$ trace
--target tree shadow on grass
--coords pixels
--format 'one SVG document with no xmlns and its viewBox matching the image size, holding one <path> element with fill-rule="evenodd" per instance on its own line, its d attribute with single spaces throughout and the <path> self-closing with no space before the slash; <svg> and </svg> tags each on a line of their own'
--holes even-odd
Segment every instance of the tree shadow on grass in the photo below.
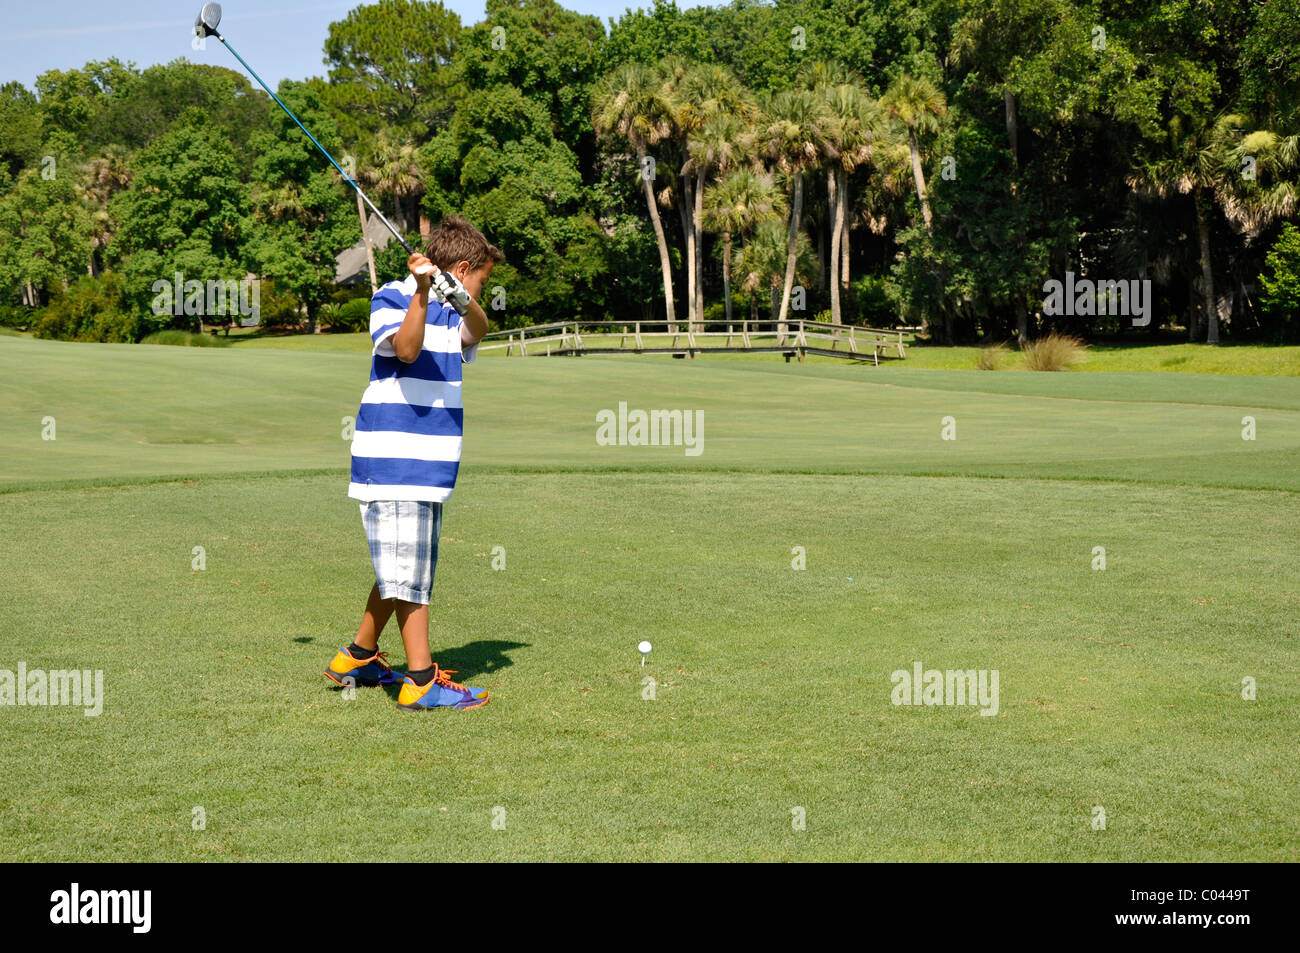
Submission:
<svg viewBox="0 0 1300 953">
<path fill-rule="evenodd" d="M 434 659 L 440 666 L 457 672 L 456 680 L 465 684 L 465 680 L 483 674 L 490 674 L 515 663 L 506 653 L 512 650 L 530 647 L 530 643 L 496 640 L 474 641 L 458 648 L 434 651 Z"/>
</svg>

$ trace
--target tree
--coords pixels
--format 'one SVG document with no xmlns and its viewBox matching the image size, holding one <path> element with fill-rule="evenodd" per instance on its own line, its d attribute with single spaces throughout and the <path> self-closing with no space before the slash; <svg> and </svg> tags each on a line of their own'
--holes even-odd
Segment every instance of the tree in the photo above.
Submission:
<svg viewBox="0 0 1300 953">
<path fill-rule="evenodd" d="M 1296 319 L 1300 312 L 1300 230 L 1290 223 L 1283 225 L 1280 235 L 1265 258 L 1266 271 L 1260 274 L 1261 301 L 1267 310 L 1284 315 L 1291 324 L 1292 334 L 1297 326 Z"/>
<path fill-rule="evenodd" d="M 947 112 L 945 96 L 930 79 L 903 74 L 893 82 L 881 100 L 881 106 L 890 116 L 904 125 L 907 131 L 913 176 L 926 230 L 933 233 L 932 217 L 920 155 L 919 136 L 937 129 L 938 122 Z"/>
<path fill-rule="evenodd" d="M 1211 240 L 1211 215 L 1217 203 L 1231 203 L 1234 193 L 1239 194 L 1240 168 L 1234 161 L 1234 151 L 1245 119 L 1232 113 L 1212 117 L 1199 113 L 1186 114 L 1178 113 L 1167 123 L 1164 148 L 1156 157 L 1141 159 L 1129 178 L 1133 187 L 1162 199 L 1174 193 L 1190 196 L 1197 230 L 1203 304 L 1206 321 L 1206 344 L 1219 345 L 1219 308 L 1215 292 Z M 1189 339 L 1197 339 L 1197 328 L 1195 320 L 1189 322 Z"/>
<path fill-rule="evenodd" d="M 1010 75 L 1016 60 L 1037 49 L 1026 49 L 1031 45 L 1038 47 L 1043 27 L 1043 5 L 1025 8 L 1022 0 L 996 0 L 968 12 L 955 24 L 947 61 L 952 66 L 969 66 L 971 79 L 989 94 L 1002 98 L 1007 145 L 1011 163 L 1007 201 L 1013 204 L 1019 201 L 1020 137 L 1015 84 Z M 1028 337 L 1029 311 L 1022 296 L 1014 295 L 1013 301 L 1019 338 L 1023 341 Z M 1024 259 L 1025 235 L 1016 236 L 1018 250 Z"/>
<path fill-rule="evenodd" d="M 761 224 L 778 218 L 785 212 L 784 197 L 775 187 L 770 176 L 757 174 L 751 169 L 742 167 L 731 172 L 724 178 L 705 192 L 703 218 L 706 227 L 723 234 L 723 270 L 725 314 L 728 323 L 732 322 L 731 283 L 733 234 L 747 239 Z"/>
<path fill-rule="evenodd" d="M 606 74 L 626 63 L 654 66 L 667 56 L 698 56 L 712 44 L 713 38 L 698 21 L 691 18 L 691 11 L 681 11 L 673 0 L 654 0 L 649 8 L 627 9 L 617 21 L 612 20 L 608 38 L 602 48 L 602 64 Z"/>
<path fill-rule="evenodd" d="M 439 3 L 420 0 L 381 0 L 354 8 L 342 21 L 331 23 L 325 46 L 333 106 L 343 113 L 347 122 L 342 131 L 350 142 L 386 130 L 397 139 L 422 143 L 447 122 L 460 95 L 453 64 L 460 51 L 462 28 L 459 16 Z"/>
<path fill-rule="evenodd" d="M 662 95 L 657 76 L 651 68 L 637 63 L 629 63 L 615 69 L 600 82 L 593 96 L 592 125 L 600 135 L 620 137 L 628 142 L 637 157 L 637 174 L 641 182 L 659 253 L 667 319 L 670 324 L 675 321 L 671 260 L 654 189 L 656 163 L 650 161 L 649 149 L 666 139 L 670 133 L 668 106 Z"/>
<path fill-rule="evenodd" d="M 758 115 L 755 105 L 730 72 L 723 67 L 706 64 L 693 68 L 675 88 L 681 106 L 679 115 L 693 113 L 686 141 L 687 160 L 682 169 L 683 179 L 690 179 L 689 202 L 690 240 L 688 249 L 694 253 L 693 295 L 695 320 L 703 318 L 703 220 L 702 207 L 707 183 L 712 173 L 725 174 L 738 164 L 753 147 L 753 134 L 747 124 Z"/>
<path fill-rule="evenodd" d="M 0 198 L 0 287 L 18 290 L 24 304 L 32 308 L 40 305 L 49 291 L 62 291 L 82 271 L 89 252 L 90 217 L 79 201 L 71 166 L 65 161 L 56 161 L 53 166 L 21 170 L 12 190 Z"/>
<path fill-rule="evenodd" d="M 792 183 L 791 211 L 787 239 L 787 260 L 779 315 L 780 333 L 784 333 L 791 292 L 795 278 L 797 247 L 803 203 L 803 176 L 806 171 L 821 165 L 835 136 L 835 120 L 823 98 L 806 89 L 788 89 L 769 95 L 763 102 L 760 139 L 767 154 Z"/>
<path fill-rule="evenodd" d="M 594 167 L 596 144 L 590 116 L 591 91 L 602 74 L 601 61 L 605 32 L 599 17 L 572 12 L 553 0 L 487 0 L 484 20 L 465 32 L 457 59 L 460 81 L 464 89 L 479 91 L 509 85 L 542 107 L 551 120 L 553 138 L 566 144 L 578 157 L 580 169 L 587 178 Z"/>
<path fill-rule="evenodd" d="M 1101 253 L 1116 260 L 1120 241 L 1105 250 L 1083 250 L 1080 231 L 1109 242 L 1118 224 L 1108 210 L 1129 205 L 1117 187 L 1128 165 L 1113 158 L 1132 155 L 1142 134 L 1159 134 L 1156 116 L 1170 77 L 1182 75 L 1181 66 L 1167 60 L 1163 42 L 1128 17 L 1120 30 L 1110 17 L 1066 0 L 960 0 L 946 55 L 953 121 L 944 135 L 963 144 L 944 148 L 959 155 L 961 168 L 978 172 L 961 178 L 961 196 L 954 196 L 953 214 L 973 226 L 963 232 L 968 248 L 952 245 L 952 267 L 991 282 L 969 287 L 987 312 L 1008 306 L 1021 341 L 1027 338 L 1044 267 L 1084 267 L 1083 256 Z M 1154 20 L 1181 15 L 1168 10 L 1155 13 Z M 986 315 L 986 332 L 999 321 Z M 993 234 L 992 223 L 1011 232 Z M 976 231 L 982 249 L 972 247 Z"/>
<path fill-rule="evenodd" d="M 858 78 L 833 61 L 819 61 L 801 77 L 808 86 L 825 99 L 834 121 L 830 126 L 827 147 L 827 193 L 831 222 L 831 240 L 830 257 L 831 287 L 830 291 L 832 323 L 842 324 L 841 291 L 849 287 L 849 178 L 857 168 L 871 159 L 876 141 L 884 135 L 885 125 L 881 112 Z"/>
<path fill-rule="evenodd" d="M 403 231 L 411 230 L 419 224 L 419 201 L 425 191 L 416 148 L 413 142 L 394 142 L 386 134 L 381 132 L 373 155 L 361 168 L 358 175 L 362 183 L 373 191 L 367 193 L 389 201 L 394 212 L 394 223 Z"/>
<path fill-rule="evenodd" d="M 688 139 L 704 118 L 689 94 L 683 94 L 678 88 L 695 68 L 695 62 L 688 57 L 670 56 L 661 60 L 654 68 L 659 82 L 659 95 L 664 106 L 668 132 L 660 153 L 664 165 L 675 172 L 661 197 L 676 205 L 682 230 L 686 270 L 686 298 L 688 322 L 693 329 L 697 318 L 697 303 L 696 286 L 698 277 L 696 233 L 693 220 L 695 179 L 689 164 Z"/>
<path fill-rule="evenodd" d="M 779 321 L 779 290 L 783 288 L 789 259 L 786 228 L 779 218 L 773 217 L 760 221 L 750 238 L 736 255 L 735 266 L 742 290 L 750 296 L 751 319 L 757 320 L 757 300 L 760 293 L 766 291 L 769 297 L 769 316 L 774 323 Z M 801 232 L 797 235 L 795 277 L 801 281 L 808 281 L 815 268 L 816 264 L 807 235 Z"/>
<path fill-rule="evenodd" d="M 102 255 L 113 235 L 113 226 L 109 206 L 112 198 L 131 184 L 132 176 L 129 165 L 129 158 L 124 148 L 117 145 L 110 145 L 102 155 L 89 159 L 81 167 L 82 178 L 79 185 L 82 200 L 88 210 L 91 222 L 89 259 L 87 265 L 87 273 L 96 278 L 102 269 Z"/>
<path fill-rule="evenodd" d="M 351 244 L 351 211 L 339 188 L 343 185 L 335 170 L 321 163 L 315 148 L 286 115 L 282 115 L 277 130 L 263 132 L 252 145 L 257 156 L 251 197 L 252 220 L 247 257 L 261 275 L 274 279 L 277 288 L 293 294 L 306 314 L 310 333 L 319 333 L 319 309 L 329 298 L 335 277 L 337 254 Z M 339 134 L 314 90 L 285 80 L 277 93 L 329 149 Z"/>
<path fill-rule="evenodd" d="M 173 282 L 178 271 L 185 280 L 236 280 L 244 276 L 243 243 L 246 228 L 247 190 L 239 180 L 228 143 L 218 139 L 198 112 L 135 156 L 132 167 L 135 176 L 130 186 L 110 201 L 110 212 L 117 225 L 106 255 L 110 262 L 121 262 L 128 300 L 139 313 L 151 310 L 157 294 L 153 289 L 155 281 Z M 174 315 L 156 314 L 141 328 L 146 332 L 171 324 Z M 202 314 L 197 325 L 203 331 Z"/>
<path fill-rule="evenodd" d="M 552 121 L 545 108 L 510 85 L 488 89 L 461 103 L 448 129 L 439 133 L 420 153 L 427 173 L 424 208 L 434 221 L 450 211 L 462 211 L 508 256 L 508 266 L 494 272 L 493 281 L 508 289 L 510 314 L 553 313 L 560 307 L 579 311 L 606 266 L 597 244 L 598 225 L 583 207 L 584 191 L 575 153 L 552 135 Z"/>
<path fill-rule="evenodd" d="M 36 337 L 64 340 L 125 343 L 134 342 L 138 336 L 138 319 L 124 305 L 124 284 L 121 276 L 107 271 L 100 279 L 83 274 L 42 311 L 32 330 Z"/>
<path fill-rule="evenodd" d="M 21 169 L 33 166 L 40 156 L 42 125 L 42 114 L 37 98 L 20 83 L 13 81 L 0 86 L 0 128 L 5 132 L 0 140 L 0 169 L 10 176 L 16 176 Z"/>
<path fill-rule="evenodd" d="M 115 79 L 99 81 L 104 90 L 85 126 L 84 146 L 90 153 L 101 152 L 114 145 L 136 151 L 159 139 L 195 110 L 220 137 L 231 143 L 248 143 L 254 134 L 265 129 L 273 111 L 280 111 L 243 71 L 209 63 L 196 64 L 180 59 L 165 64 L 153 65 L 138 73 L 132 67 L 119 70 Z M 240 176 L 247 176 L 253 158 L 245 147 L 232 150 Z M 215 58 L 215 41 L 210 41 L 208 56 Z"/>
<path fill-rule="evenodd" d="M 60 130 L 78 142 L 88 136 L 98 138 L 91 120 L 98 118 L 109 99 L 128 90 L 138 75 L 133 64 L 124 64 L 115 58 L 104 61 L 89 61 L 83 68 L 64 71 L 50 70 L 41 73 L 36 80 L 36 89 L 45 117 L 45 125 L 48 130 Z"/>
</svg>

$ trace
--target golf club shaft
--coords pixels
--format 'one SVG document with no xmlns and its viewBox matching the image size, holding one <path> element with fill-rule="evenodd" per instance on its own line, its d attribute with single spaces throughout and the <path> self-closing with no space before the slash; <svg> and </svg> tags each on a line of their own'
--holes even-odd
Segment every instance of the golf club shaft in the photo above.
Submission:
<svg viewBox="0 0 1300 953">
<path fill-rule="evenodd" d="M 414 250 L 395 227 L 375 206 L 358 185 L 339 165 L 329 153 L 306 128 L 296 116 L 225 39 L 220 33 L 215 33 L 216 38 L 227 48 L 262 87 L 309 138 L 340 174 L 346 182 L 354 188 L 374 215 L 383 223 L 399 242 L 408 254 L 413 254 Z"/>
</svg>

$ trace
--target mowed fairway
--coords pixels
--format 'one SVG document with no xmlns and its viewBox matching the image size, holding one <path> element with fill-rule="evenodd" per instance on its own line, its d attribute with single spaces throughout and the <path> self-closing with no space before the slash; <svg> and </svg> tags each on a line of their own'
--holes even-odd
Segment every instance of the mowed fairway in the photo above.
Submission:
<svg viewBox="0 0 1300 953">
<path fill-rule="evenodd" d="M 1042 374 L 632 357 L 561 359 L 485 357 L 466 371 L 466 441 L 459 485 L 446 513 L 432 609 L 434 659 L 493 694 L 489 706 L 466 712 L 398 713 L 387 689 L 359 689 L 349 701 L 320 675 L 333 652 L 351 640 L 372 576 L 356 504 L 346 497 L 348 443 L 341 436 L 368 376 L 366 354 L 69 344 L 0 337 L 0 602 L 4 609 L 0 669 L 103 670 L 103 714 L 90 718 L 74 707 L 0 707 L 0 860 L 484 860 L 489 859 L 1300 860 L 1300 825 L 1295 812 L 1300 717 L 1300 379 L 1180 374 Z M 597 445 L 596 412 L 628 408 L 703 410 L 703 449 Z M 999 708 L 892 705 L 891 672 L 924 668 L 998 670 Z M 402 668 L 400 641 L 391 629 L 381 644 Z M 655 643 L 645 668 L 635 648 L 641 638 Z M 1256 440 L 1242 440 L 1243 417 L 1255 419 Z M 940 439 L 949 415 L 958 439 Z"/>
</svg>

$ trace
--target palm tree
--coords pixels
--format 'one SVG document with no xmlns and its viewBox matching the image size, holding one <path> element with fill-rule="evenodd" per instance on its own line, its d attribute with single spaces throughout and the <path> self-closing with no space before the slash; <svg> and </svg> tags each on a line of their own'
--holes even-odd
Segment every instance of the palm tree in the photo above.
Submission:
<svg viewBox="0 0 1300 953">
<path fill-rule="evenodd" d="M 697 135 L 689 139 L 690 164 L 697 174 L 694 202 L 693 226 L 697 250 L 696 311 L 697 318 L 703 317 L 703 233 L 706 224 L 704 206 L 708 192 L 707 177 L 714 172 L 721 178 L 732 172 L 742 160 L 751 140 L 750 131 L 736 114 L 731 112 L 716 112 L 707 119 Z M 725 270 L 726 249 L 724 249 L 724 292 L 727 285 Z M 726 301 L 727 318 L 730 318 L 730 297 Z"/>
<path fill-rule="evenodd" d="M 832 323 L 842 324 L 841 291 L 848 289 L 849 193 L 849 176 L 862 164 L 871 160 L 876 141 L 883 134 L 884 122 L 880 109 L 860 84 L 849 82 L 820 88 L 835 118 L 836 140 L 828 170 L 828 201 L 831 211 L 831 301 Z"/>
<path fill-rule="evenodd" d="M 672 134 L 681 164 L 681 192 L 679 204 L 687 253 L 689 316 L 692 326 L 703 317 L 703 249 L 702 202 L 706 179 L 718 162 L 733 162 L 739 148 L 737 144 L 718 142 L 715 127 L 711 136 L 703 131 L 712 118 L 728 112 L 741 119 L 753 114 L 753 108 L 735 77 L 726 67 L 716 64 L 698 64 L 672 55 L 661 60 L 662 93 L 670 111 Z M 701 144 L 701 135 L 708 141 Z"/>
<path fill-rule="evenodd" d="M 794 83 L 802 88 L 814 91 L 847 83 L 861 82 L 861 78 L 857 73 L 833 58 L 815 60 L 799 69 Z"/>
<path fill-rule="evenodd" d="M 670 133 L 667 115 L 667 108 L 660 95 L 658 77 L 643 64 L 627 63 L 618 67 L 605 77 L 598 86 L 593 97 L 592 124 L 598 135 L 616 134 L 626 139 L 638 158 L 638 168 L 650 217 L 658 245 L 665 296 L 666 318 L 670 324 L 675 321 L 671 260 L 653 186 L 648 159 L 649 148 L 663 141 Z"/>
<path fill-rule="evenodd" d="M 100 274 L 103 251 L 112 237 L 112 227 L 108 205 L 113 196 L 129 186 L 133 178 L 128 162 L 126 150 L 121 146 L 114 144 L 107 147 L 104 155 L 89 159 L 81 168 L 80 192 L 82 199 L 90 208 L 92 227 L 88 273 L 92 278 Z"/>
<path fill-rule="evenodd" d="M 416 145 L 412 142 L 393 142 L 385 133 L 381 133 L 374 153 L 369 162 L 362 165 L 356 178 L 392 204 L 397 225 L 403 232 L 410 231 L 412 220 L 419 220 L 422 238 L 425 234 L 423 214 L 419 212 L 419 201 L 425 190 Z M 359 191 L 356 198 L 362 238 L 366 248 L 372 291 L 378 289 L 373 249 L 367 226 L 368 219 Z"/>
<path fill-rule="evenodd" d="M 789 261 L 786 230 L 778 215 L 759 221 L 749 241 L 736 253 L 734 265 L 742 290 L 750 296 L 750 320 L 757 320 L 757 297 L 761 289 L 767 289 L 770 295 L 770 316 L 772 321 L 778 322 L 778 290 L 785 285 L 784 275 Z M 801 231 L 797 237 L 795 275 L 802 281 L 807 281 L 816 264 L 807 235 Z M 777 329 L 784 333 L 779 324 Z"/>
<path fill-rule="evenodd" d="M 1255 183 L 1242 189 L 1250 198 L 1243 202 L 1235 195 L 1230 194 L 1224 210 L 1229 220 L 1246 234 L 1248 241 L 1253 241 L 1264 227 L 1276 220 L 1293 216 L 1297 207 L 1297 184 L 1284 176 L 1300 166 L 1300 134 L 1281 135 L 1269 128 L 1243 132 L 1231 151 L 1231 163 L 1239 170 L 1243 168 L 1243 160 L 1248 156 L 1255 158 L 1257 175 Z"/>
<path fill-rule="evenodd" d="M 359 172 L 362 182 L 391 202 L 399 227 L 404 231 L 409 230 L 417 214 L 412 214 L 418 207 L 418 201 L 424 191 L 424 187 L 415 144 L 411 142 L 394 142 L 381 132 L 375 152 L 370 161 Z"/>
<path fill-rule="evenodd" d="M 1288 150 L 1284 140 L 1271 138 L 1267 133 L 1248 132 L 1248 120 L 1243 115 L 1227 113 L 1212 117 L 1175 114 L 1166 126 L 1165 153 L 1157 159 L 1140 161 L 1127 180 L 1136 191 L 1163 199 L 1174 193 L 1190 195 L 1197 224 L 1203 305 L 1207 325 L 1206 344 L 1219 345 L 1219 315 L 1214 285 L 1209 221 L 1216 204 L 1221 207 L 1229 221 L 1249 235 L 1257 232 L 1277 216 L 1290 214 L 1296 203 L 1291 183 L 1279 183 L 1268 189 L 1253 187 L 1242 179 L 1240 160 L 1246 146 L 1272 148 L 1266 155 L 1269 165 L 1283 164 L 1294 149 Z M 1188 327 L 1189 339 L 1195 341 L 1199 329 L 1193 315 Z"/>
<path fill-rule="evenodd" d="M 708 229 L 723 234 L 723 271 L 725 314 L 728 325 L 732 320 L 731 284 L 733 235 L 748 236 L 762 223 L 776 218 L 784 212 L 784 196 L 775 188 L 770 176 L 757 174 L 748 168 L 738 168 L 705 192 L 702 218 Z"/>
<path fill-rule="evenodd" d="M 873 150 L 870 172 L 861 190 L 850 206 L 850 220 L 867 226 L 874 235 L 884 235 L 889 227 L 888 207 L 894 205 L 913 187 L 910 165 L 910 149 L 906 139 L 887 133 L 884 137 L 876 141 Z"/>
<path fill-rule="evenodd" d="M 817 224 L 819 269 L 818 290 L 826 287 L 826 277 L 824 238 L 827 225 L 831 231 L 830 252 L 835 259 L 830 268 L 832 286 L 836 285 L 835 275 L 840 270 L 839 251 L 842 245 L 843 224 L 837 217 L 840 212 L 839 192 L 840 180 L 835 168 L 842 158 L 841 130 L 837 129 L 833 138 L 829 141 L 826 156 L 827 196 L 824 219 Z M 860 77 L 835 59 L 818 59 L 801 68 L 796 76 L 796 84 L 826 98 L 837 118 L 843 118 L 830 91 L 842 85 L 854 85 L 860 83 Z M 839 287 L 832 287 L 832 314 L 834 323 L 840 323 Z M 850 159 L 850 172 L 858 159 Z"/>
<path fill-rule="evenodd" d="M 808 90 L 795 88 L 780 91 L 769 95 L 764 103 L 761 136 L 765 151 L 781 172 L 788 176 L 792 184 L 791 212 L 787 240 L 787 259 L 779 317 L 779 333 L 784 334 L 790 296 L 795 276 L 797 247 L 803 204 L 803 173 L 822 164 L 831 142 L 835 139 L 835 119 L 823 98 Z"/>
<path fill-rule="evenodd" d="M 937 130 L 939 120 L 947 113 L 945 96 L 929 79 L 902 74 L 890 86 L 879 103 L 890 117 L 902 123 L 907 129 L 913 176 L 925 226 L 932 234 L 932 219 L 920 157 L 918 135 Z"/>
</svg>

